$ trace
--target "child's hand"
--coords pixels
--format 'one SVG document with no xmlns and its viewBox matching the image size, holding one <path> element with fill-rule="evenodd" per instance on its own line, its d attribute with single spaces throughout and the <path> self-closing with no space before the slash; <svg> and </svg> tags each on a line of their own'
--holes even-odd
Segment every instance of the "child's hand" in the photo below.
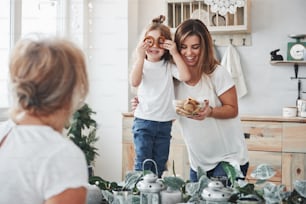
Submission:
<svg viewBox="0 0 306 204">
<path fill-rule="evenodd" d="M 133 98 L 132 98 L 130 102 L 131 102 L 131 106 L 133 113 L 137 107 L 139 103 L 138 97 L 136 96 Z"/>
<path fill-rule="evenodd" d="M 179 54 L 177 49 L 176 44 L 174 41 L 166 39 L 162 45 L 159 46 L 167 50 L 169 50 L 170 54 L 172 55 Z"/>
<path fill-rule="evenodd" d="M 145 59 L 146 56 L 146 52 L 150 46 L 149 45 L 149 44 L 143 41 L 139 42 L 139 43 L 136 49 L 137 54 L 139 58 Z"/>
</svg>

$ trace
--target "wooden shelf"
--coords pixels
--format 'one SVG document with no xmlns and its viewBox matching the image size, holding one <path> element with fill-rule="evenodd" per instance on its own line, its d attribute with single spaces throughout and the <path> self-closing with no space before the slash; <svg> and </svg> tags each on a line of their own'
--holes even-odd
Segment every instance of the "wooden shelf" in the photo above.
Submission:
<svg viewBox="0 0 306 204">
<path fill-rule="evenodd" d="M 275 65 L 296 65 L 294 64 L 301 65 L 306 65 L 306 61 L 270 61 L 270 64 Z"/>
</svg>

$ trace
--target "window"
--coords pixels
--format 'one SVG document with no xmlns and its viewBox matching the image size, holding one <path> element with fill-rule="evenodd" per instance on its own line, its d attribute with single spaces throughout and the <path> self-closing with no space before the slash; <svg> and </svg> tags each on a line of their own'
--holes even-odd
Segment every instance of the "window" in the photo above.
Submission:
<svg viewBox="0 0 306 204">
<path fill-rule="evenodd" d="M 83 22 L 85 1 L 73 0 L 68 1 L 64 0 L 2 0 L 0 8 L 0 85 L 0 108 L 7 108 L 10 104 L 8 83 L 9 79 L 8 70 L 8 63 L 10 50 L 18 39 L 30 33 L 42 33 L 46 35 L 51 35 L 66 36 L 75 41 L 79 44 L 83 45 L 84 27 Z"/>
<path fill-rule="evenodd" d="M 7 0 L 1 2 L 2 4 L 0 7 L 0 28 L 1 26 L 0 33 L 0 108 L 3 107 L 8 107 L 8 90 L 7 86 L 8 76 L 8 60 L 10 44 L 10 2 Z"/>
<path fill-rule="evenodd" d="M 50 34 L 55 35 L 57 34 L 57 15 L 58 17 L 57 8 L 57 4 L 58 6 L 57 0 L 24 0 L 22 1 L 21 22 L 21 35 L 24 36 L 29 33 L 38 32 L 46 34 Z"/>
</svg>

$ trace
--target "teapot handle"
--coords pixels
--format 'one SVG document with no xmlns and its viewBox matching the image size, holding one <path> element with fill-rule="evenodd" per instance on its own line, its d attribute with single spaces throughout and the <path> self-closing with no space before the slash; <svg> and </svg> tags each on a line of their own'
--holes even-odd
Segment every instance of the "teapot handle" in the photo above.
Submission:
<svg viewBox="0 0 306 204">
<path fill-rule="evenodd" d="M 144 172 L 144 167 L 145 163 L 150 161 L 154 164 L 155 168 L 155 174 L 158 175 L 157 165 L 155 161 L 151 159 L 145 159 L 143 162 L 142 168 Z"/>
</svg>

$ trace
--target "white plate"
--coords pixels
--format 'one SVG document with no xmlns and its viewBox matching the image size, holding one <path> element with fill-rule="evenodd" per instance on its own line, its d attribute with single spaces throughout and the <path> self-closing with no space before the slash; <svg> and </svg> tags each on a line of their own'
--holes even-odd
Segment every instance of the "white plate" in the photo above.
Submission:
<svg viewBox="0 0 306 204">
<path fill-rule="evenodd" d="M 209 21 L 208 14 L 205 10 L 201 9 L 196 9 L 191 13 L 190 18 L 194 19 L 198 19 L 202 21 L 205 25 L 208 25 Z"/>
<path fill-rule="evenodd" d="M 217 26 L 218 23 L 218 26 L 224 26 L 226 25 L 226 21 L 225 17 L 218 14 L 214 14 L 213 16 L 212 14 L 212 20 L 211 18 L 212 25 Z"/>
</svg>

